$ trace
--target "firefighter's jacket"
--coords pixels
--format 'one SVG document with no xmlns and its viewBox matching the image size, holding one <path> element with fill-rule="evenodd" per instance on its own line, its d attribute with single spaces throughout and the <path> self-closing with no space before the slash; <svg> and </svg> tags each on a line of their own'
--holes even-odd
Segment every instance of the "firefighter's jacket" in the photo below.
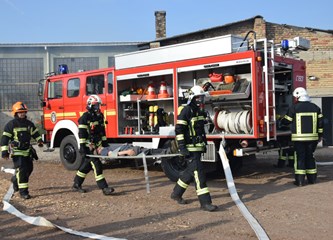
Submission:
<svg viewBox="0 0 333 240">
<path fill-rule="evenodd" d="M 42 141 L 41 135 L 39 134 L 38 130 L 32 122 L 26 118 L 22 119 L 15 117 L 14 119 L 8 122 L 5 126 L 3 134 L 1 140 L 1 147 L 2 157 L 9 157 L 9 143 L 11 147 L 11 153 L 12 157 L 19 156 L 27 157 L 30 156 L 30 151 L 31 143 L 30 145 L 31 138 L 35 139 L 38 143 Z"/>
<path fill-rule="evenodd" d="M 323 116 L 320 108 L 316 105 L 310 102 L 298 102 L 290 108 L 287 113 L 283 118 L 281 123 L 285 125 L 292 123 L 291 128 L 292 132 L 291 141 L 318 141 L 321 136 L 322 138 L 323 130 Z"/>
<path fill-rule="evenodd" d="M 89 148 L 89 146 L 96 148 L 101 145 L 104 147 L 108 146 L 105 130 L 104 117 L 102 113 L 97 114 L 89 112 L 85 112 L 79 119 L 78 121 L 79 127 L 78 125 L 79 130 L 78 134 L 79 134 L 80 147 L 87 148 Z"/>
<path fill-rule="evenodd" d="M 177 123 L 175 128 L 176 138 L 178 145 L 180 149 L 186 147 L 189 152 L 206 152 L 206 137 L 204 125 L 206 121 L 206 113 L 193 104 L 188 105 L 179 107 L 178 112 Z"/>
</svg>

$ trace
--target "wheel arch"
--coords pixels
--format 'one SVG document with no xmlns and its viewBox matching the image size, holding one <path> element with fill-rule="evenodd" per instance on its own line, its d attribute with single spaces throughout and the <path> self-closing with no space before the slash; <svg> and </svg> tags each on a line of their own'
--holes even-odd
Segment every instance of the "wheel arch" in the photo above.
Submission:
<svg viewBox="0 0 333 240">
<path fill-rule="evenodd" d="M 61 142 L 66 136 L 70 135 L 74 135 L 78 144 L 78 148 L 79 146 L 79 140 L 78 131 L 78 127 L 76 123 L 70 120 L 62 120 L 58 122 L 57 122 L 53 130 L 51 139 L 50 148 L 60 147 Z"/>
</svg>

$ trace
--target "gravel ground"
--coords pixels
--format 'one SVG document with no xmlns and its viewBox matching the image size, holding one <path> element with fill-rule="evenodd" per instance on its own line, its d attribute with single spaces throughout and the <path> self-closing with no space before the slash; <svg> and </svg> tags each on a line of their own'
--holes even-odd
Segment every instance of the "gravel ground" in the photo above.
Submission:
<svg viewBox="0 0 333 240">
<path fill-rule="evenodd" d="M 48 153 L 39 152 L 40 160 L 35 162 L 34 169 L 30 182 L 30 192 L 33 198 L 29 200 L 21 200 L 16 192 L 10 202 L 14 206 L 23 213 L 32 216 L 42 216 L 55 224 L 76 230 L 95 233 L 111 237 L 131 239 L 239 239 L 258 239 L 254 232 L 230 197 L 224 177 L 209 178 L 208 184 L 214 203 L 219 206 L 219 211 L 211 213 L 200 210 L 194 187 L 190 186 L 184 196 L 190 203 L 186 205 L 178 205 L 169 198 L 174 184 L 167 179 L 159 167 L 149 166 L 149 176 L 151 191 L 148 195 L 142 168 L 113 165 L 106 167 L 104 172 L 107 182 L 117 190 L 113 196 L 104 196 L 97 187 L 92 172 L 88 176 L 83 186 L 89 191 L 84 194 L 72 192 L 71 187 L 75 172 L 65 170 L 59 160 L 58 152 Z M 301 187 L 293 186 L 293 174 L 290 168 L 277 169 L 273 167 L 277 157 L 277 152 L 268 154 L 258 154 L 256 161 L 246 162 L 241 172 L 234 176 L 236 188 L 241 199 L 266 232 L 270 239 L 333 239 L 333 207 L 332 203 L 333 183 L 333 166 L 318 166 L 318 184 Z M 33 226 L 4 211 L 0 211 L 0 239 L 53 239 L 58 240 L 85 239 L 82 237 L 68 234 L 54 228 Z M 333 161 L 333 148 L 318 148 L 316 155 L 317 161 L 325 162 Z M 2 199 L 10 184 L 10 174 L 0 172 L 0 196 Z M 0 160 L 0 166 L 11 167 L 11 161 Z"/>
</svg>

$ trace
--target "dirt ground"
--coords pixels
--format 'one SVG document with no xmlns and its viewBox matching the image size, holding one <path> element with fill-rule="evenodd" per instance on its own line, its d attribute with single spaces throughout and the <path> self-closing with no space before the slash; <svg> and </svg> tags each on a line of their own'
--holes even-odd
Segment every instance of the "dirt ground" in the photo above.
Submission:
<svg viewBox="0 0 333 240">
<path fill-rule="evenodd" d="M 30 192 L 33 198 L 29 200 L 22 200 L 16 192 L 10 202 L 14 206 L 23 213 L 32 216 L 42 216 L 57 225 L 80 231 L 89 232 L 110 237 L 141 240 L 154 239 L 164 240 L 169 239 L 258 239 L 256 235 L 231 198 L 224 177 L 209 178 L 208 185 L 214 202 L 220 209 L 216 212 L 205 212 L 199 209 L 199 204 L 195 192 L 194 186 L 190 186 L 183 197 L 190 201 L 188 205 L 179 205 L 169 198 L 174 184 L 167 179 L 159 167 L 149 166 L 149 177 L 151 192 L 147 194 L 145 180 L 142 168 L 127 167 L 115 165 L 109 166 L 104 172 L 106 179 L 116 190 L 114 196 L 104 196 L 95 184 L 92 172 L 88 175 L 83 187 L 89 191 L 83 194 L 70 191 L 75 172 L 65 170 L 59 161 L 57 153 L 40 153 L 40 160 L 35 162 L 34 169 L 30 182 Z M 241 199 L 251 213 L 265 230 L 270 239 L 333 239 L 333 206 L 332 202 L 333 188 L 333 166 L 318 166 L 318 184 L 301 187 L 293 186 L 293 174 L 290 168 L 277 169 L 273 167 L 277 157 L 277 153 L 272 154 L 259 154 L 256 161 L 245 162 L 241 172 L 234 177 L 236 188 Z M 1 209 L 0 214 L 0 239 L 41 239 L 68 240 L 85 238 L 65 233 L 56 228 L 40 227 L 28 224 Z M 333 148 L 318 148 L 316 154 L 317 161 L 324 162 L 333 161 Z M 10 185 L 10 174 L 0 172 L 0 196 L 2 200 Z M 11 161 L 0 160 L 0 166 L 12 167 Z"/>
</svg>

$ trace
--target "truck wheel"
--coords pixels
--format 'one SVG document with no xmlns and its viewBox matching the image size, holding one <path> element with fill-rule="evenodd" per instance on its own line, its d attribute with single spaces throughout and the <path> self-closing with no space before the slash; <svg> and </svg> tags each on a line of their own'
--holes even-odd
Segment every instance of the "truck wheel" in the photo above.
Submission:
<svg viewBox="0 0 333 240">
<path fill-rule="evenodd" d="M 181 158 L 179 157 L 176 157 L 172 158 L 164 158 L 162 161 L 161 165 L 163 170 L 165 174 L 171 181 L 175 182 L 177 181 L 179 177 L 181 172 L 185 170 L 186 166 L 186 162 Z"/>
<path fill-rule="evenodd" d="M 82 158 L 79 152 L 77 141 L 73 135 L 67 135 L 62 141 L 60 145 L 60 158 L 62 162 L 62 163 L 67 170 L 77 170 L 80 166 L 82 162 Z"/>
</svg>

